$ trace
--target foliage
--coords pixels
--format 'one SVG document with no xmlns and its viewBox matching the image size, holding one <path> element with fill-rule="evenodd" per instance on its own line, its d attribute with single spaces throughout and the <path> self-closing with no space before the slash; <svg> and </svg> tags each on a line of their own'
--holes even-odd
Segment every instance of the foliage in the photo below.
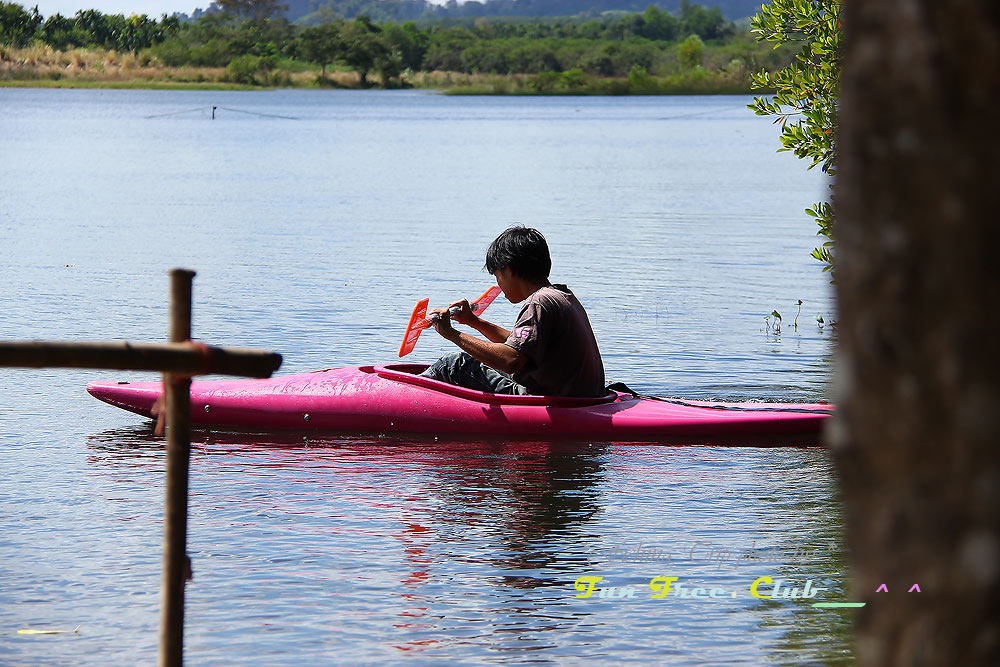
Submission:
<svg viewBox="0 0 1000 667">
<path fill-rule="evenodd" d="M 230 14 L 210 14 L 194 23 L 184 23 L 181 30 L 164 42 L 152 48 L 150 53 L 168 66 L 226 66 L 233 58 L 243 55 L 251 55 L 260 57 L 275 56 L 290 56 L 296 51 L 295 28 L 284 19 L 252 19 L 242 20 Z"/>
<path fill-rule="evenodd" d="M 692 68 L 700 66 L 704 55 L 705 47 L 703 42 L 697 35 L 692 34 L 679 44 L 677 51 L 678 58 L 683 65 L 688 68 Z"/>
<path fill-rule="evenodd" d="M 772 313 L 764 317 L 765 325 L 765 333 L 780 335 L 782 318 L 780 314 L 777 310 L 773 310 Z"/>
<path fill-rule="evenodd" d="M 143 16 L 106 15 L 92 9 L 69 18 L 56 14 L 45 20 L 16 5 L 2 4 L 4 16 L 14 17 L 2 25 L 20 25 L 18 43 L 39 42 L 61 50 L 78 48 L 129 51 L 159 65 L 176 68 L 225 67 L 245 55 L 281 63 L 281 70 L 317 67 L 317 76 L 297 80 L 331 86 L 327 68 L 354 70 L 362 86 L 431 85 L 432 77 L 417 77 L 417 73 L 447 72 L 472 76 L 493 75 L 510 77 L 505 82 L 493 77 L 486 85 L 486 92 L 511 94 L 650 94 L 710 92 L 743 93 L 748 91 L 750 69 L 783 66 L 791 57 L 783 47 L 773 51 L 723 19 L 719 12 L 683 2 L 677 15 L 650 5 L 641 13 L 616 13 L 596 18 L 464 20 L 421 26 L 417 22 L 378 23 L 364 15 L 348 21 L 320 8 L 313 15 L 325 17 L 325 24 L 298 26 L 282 18 L 244 18 L 232 12 L 212 11 L 193 21 L 162 17 L 158 22 Z M 249 74 L 253 60 L 241 59 L 226 76 L 231 80 L 264 82 L 277 81 L 277 74 L 259 69 Z M 335 85 L 356 85 L 334 73 Z M 233 10 L 247 15 L 252 3 Z M 469 90 L 481 85 L 481 79 L 465 86 Z"/>
<path fill-rule="evenodd" d="M 13 3 L 0 2 L 0 43 L 17 48 L 27 46 L 41 23 L 41 18 L 36 8 L 31 14 L 21 6 Z"/>
<path fill-rule="evenodd" d="M 232 59 L 226 68 L 226 76 L 227 80 L 237 83 L 253 84 L 256 83 L 256 74 L 261 69 L 259 57 L 250 55 L 243 55 Z"/>
<path fill-rule="evenodd" d="M 44 43 L 59 49 L 64 49 L 81 46 L 87 43 L 87 36 L 77 27 L 76 22 L 71 18 L 67 18 L 57 13 L 48 17 L 36 32 L 35 37 Z"/>
<path fill-rule="evenodd" d="M 262 75 L 267 82 L 269 72 L 274 69 L 276 59 L 272 56 L 256 56 L 247 54 L 236 57 L 227 65 L 225 75 L 226 80 L 236 83 L 255 85 L 258 83 L 257 78 L 258 74 Z"/>
<path fill-rule="evenodd" d="M 717 6 L 707 10 L 704 6 L 691 3 L 687 0 L 682 0 L 680 24 L 684 26 L 685 31 L 706 39 L 715 39 L 725 36 L 725 24 L 721 11 Z"/>
<path fill-rule="evenodd" d="M 662 40 L 666 41 L 675 39 L 681 28 L 681 20 L 672 13 L 663 11 L 654 5 L 649 5 L 644 12 L 642 18 L 641 36 L 653 40 Z"/>
<path fill-rule="evenodd" d="M 144 15 L 134 15 L 129 16 L 105 14 L 93 9 L 80 11 L 72 18 L 64 17 L 57 13 L 43 21 L 36 8 L 30 15 L 21 6 L 11 3 L 0 3 L 0 42 L 21 48 L 36 40 L 55 48 L 92 47 L 136 53 L 164 40 L 179 29 L 179 20 L 165 16 L 158 22 Z"/>
<path fill-rule="evenodd" d="M 362 88 L 368 86 L 367 74 L 372 70 L 377 70 L 382 77 L 384 86 L 389 80 L 398 76 L 402 69 L 400 62 L 382 36 L 380 27 L 374 25 L 368 16 L 359 16 L 353 21 L 344 25 L 341 31 L 342 47 L 339 58 L 359 75 Z"/>
<path fill-rule="evenodd" d="M 772 98 L 758 97 L 750 107 L 759 115 L 774 116 L 781 127 L 781 151 L 792 151 L 797 157 L 811 160 L 810 169 L 818 165 L 832 177 L 836 172 L 836 135 L 840 69 L 840 39 L 841 15 L 840 0 L 772 0 L 752 21 L 753 31 L 763 40 L 777 44 L 794 43 L 801 44 L 801 49 L 790 65 L 772 74 L 764 70 L 752 76 L 752 86 L 777 91 Z M 812 256 L 825 263 L 824 271 L 834 269 L 833 228 L 834 209 L 830 202 L 821 202 L 805 212 L 817 221 L 820 235 L 827 239 L 820 248 L 814 249 Z"/>
<path fill-rule="evenodd" d="M 408 22 L 401 25 L 390 23 L 382 27 L 384 38 L 391 51 L 396 54 L 403 68 L 412 71 L 417 71 L 422 68 L 425 56 L 429 46 L 429 37 L 426 33 L 418 29 L 414 22 Z"/>
<path fill-rule="evenodd" d="M 317 26 L 309 27 L 302 30 L 298 37 L 297 54 L 305 60 L 321 66 L 321 75 L 325 76 L 327 65 L 335 62 L 342 49 L 340 34 L 343 22 L 340 21 Z"/>
</svg>

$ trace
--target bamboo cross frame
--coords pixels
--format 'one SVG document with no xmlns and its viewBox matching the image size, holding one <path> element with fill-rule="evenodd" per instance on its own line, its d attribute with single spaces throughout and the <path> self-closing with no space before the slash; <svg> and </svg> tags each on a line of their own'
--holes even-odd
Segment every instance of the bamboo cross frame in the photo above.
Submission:
<svg viewBox="0 0 1000 667">
<path fill-rule="evenodd" d="M 184 586 L 187 569 L 186 546 L 189 462 L 190 456 L 190 377 L 202 374 L 223 374 L 263 378 L 268 377 L 281 366 L 282 359 L 280 354 L 255 349 L 217 347 L 191 342 L 191 302 L 193 271 L 182 269 L 171 270 L 169 344 L 108 342 L 0 341 L 0 366 L 36 368 L 50 367 L 158 371 L 165 372 L 167 428 L 163 566 L 161 584 L 161 604 L 158 664 L 162 667 L 178 667 L 183 664 Z"/>
</svg>

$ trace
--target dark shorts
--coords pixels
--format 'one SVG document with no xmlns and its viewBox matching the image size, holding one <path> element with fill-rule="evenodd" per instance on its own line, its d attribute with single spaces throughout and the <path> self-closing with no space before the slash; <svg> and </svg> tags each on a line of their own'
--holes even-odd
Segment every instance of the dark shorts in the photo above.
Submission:
<svg viewBox="0 0 1000 667">
<path fill-rule="evenodd" d="M 516 382 L 509 376 L 483 364 L 470 355 L 464 352 L 455 352 L 444 355 L 420 375 L 466 388 L 492 393 L 525 395 L 529 393 L 526 387 Z"/>
</svg>

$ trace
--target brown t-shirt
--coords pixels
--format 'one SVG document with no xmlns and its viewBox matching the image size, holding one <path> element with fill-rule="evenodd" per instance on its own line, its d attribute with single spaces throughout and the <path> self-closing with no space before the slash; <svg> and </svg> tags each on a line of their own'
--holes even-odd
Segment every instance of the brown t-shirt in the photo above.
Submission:
<svg viewBox="0 0 1000 667">
<path fill-rule="evenodd" d="M 542 287 L 526 299 L 511 333 L 505 343 L 527 357 L 527 363 L 513 375 L 513 379 L 527 387 L 531 394 L 558 396 L 601 396 L 605 391 L 604 369 L 598 346 L 586 312 L 578 300 L 566 286 L 561 284 Z"/>
</svg>

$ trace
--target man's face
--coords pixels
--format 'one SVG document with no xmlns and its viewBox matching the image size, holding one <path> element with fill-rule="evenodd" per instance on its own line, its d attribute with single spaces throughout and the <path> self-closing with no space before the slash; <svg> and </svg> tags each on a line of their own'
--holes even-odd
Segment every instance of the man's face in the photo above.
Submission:
<svg viewBox="0 0 1000 667">
<path fill-rule="evenodd" d="M 520 296 L 516 285 L 513 280 L 513 274 L 509 267 L 505 266 L 494 272 L 494 276 L 498 285 L 502 290 L 506 298 L 513 303 L 517 303 L 523 299 L 523 297 L 517 298 Z"/>
</svg>

